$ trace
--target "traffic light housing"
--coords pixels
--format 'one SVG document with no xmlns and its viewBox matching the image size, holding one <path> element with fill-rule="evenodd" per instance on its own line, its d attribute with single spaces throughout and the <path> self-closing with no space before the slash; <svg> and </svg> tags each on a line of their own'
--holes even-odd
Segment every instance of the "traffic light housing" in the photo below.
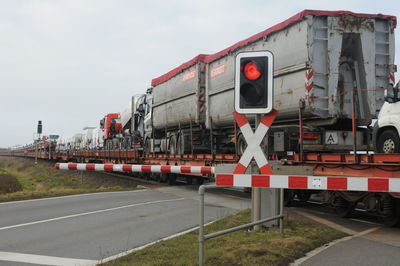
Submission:
<svg viewBox="0 0 400 266">
<path fill-rule="evenodd" d="M 37 134 L 42 134 L 42 122 L 40 119 L 38 122 L 37 130 Z"/>
<path fill-rule="evenodd" d="M 268 114 L 273 108 L 273 56 L 271 52 L 267 51 L 258 51 L 256 52 L 244 52 L 237 54 L 235 64 L 235 111 L 241 114 Z"/>
</svg>

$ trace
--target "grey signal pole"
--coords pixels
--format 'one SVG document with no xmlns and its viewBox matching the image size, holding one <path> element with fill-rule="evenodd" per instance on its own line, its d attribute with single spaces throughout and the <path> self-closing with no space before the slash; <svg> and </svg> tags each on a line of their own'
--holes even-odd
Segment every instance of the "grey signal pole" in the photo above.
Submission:
<svg viewBox="0 0 400 266">
<path fill-rule="evenodd" d="M 34 161 L 35 165 L 37 164 L 38 150 L 38 139 L 35 139 L 35 163 Z"/>
<path fill-rule="evenodd" d="M 252 214 L 252 222 L 259 221 L 261 218 L 261 188 L 252 188 L 252 204 L 251 206 L 253 207 Z M 258 114 L 255 117 L 255 129 L 256 131 L 256 127 L 260 124 L 261 120 L 261 116 L 262 115 Z M 254 174 L 260 174 L 260 171 L 257 169 L 256 171 L 256 167 L 252 162 L 251 167 L 252 167 L 251 172 Z M 260 225 L 255 225 L 254 228 L 256 230 L 260 229 Z"/>
<path fill-rule="evenodd" d="M 38 122 L 37 131 L 38 137 L 36 141 L 35 150 L 35 165 L 37 164 L 38 152 L 38 146 L 40 139 L 40 135 L 42 132 L 42 122 L 40 119 Z"/>
</svg>

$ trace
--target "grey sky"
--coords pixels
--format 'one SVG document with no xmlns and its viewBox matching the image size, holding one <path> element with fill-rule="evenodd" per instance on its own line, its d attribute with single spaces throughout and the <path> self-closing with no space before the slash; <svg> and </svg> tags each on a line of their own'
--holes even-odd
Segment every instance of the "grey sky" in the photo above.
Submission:
<svg viewBox="0 0 400 266">
<path fill-rule="evenodd" d="M 381 13 L 395 15 L 400 14 L 400 4 L 396 1 L 332 1 L 314 0 L 292 1 L 288 0 L 270 1 L 203 0 L 199 1 L 179 0 L 162 1 L 86 0 L 0 0 L 0 147 L 8 147 L 18 144 L 30 144 L 38 119 L 43 120 L 44 133 L 56 133 L 65 136 L 70 136 L 79 131 L 85 126 L 96 126 L 103 115 L 110 112 L 121 112 L 127 105 L 131 95 L 144 92 L 150 85 L 151 79 L 165 73 L 200 53 L 214 53 L 238 41 L 263 30 L 287 18 L 304 9 L 345 10 L 368 13 Z M 400 46 L 396 43 L 396 54 L 400 53 Z M 396 57 L 396 64 L 400 66 L 400 61 Z"/>
</svg>

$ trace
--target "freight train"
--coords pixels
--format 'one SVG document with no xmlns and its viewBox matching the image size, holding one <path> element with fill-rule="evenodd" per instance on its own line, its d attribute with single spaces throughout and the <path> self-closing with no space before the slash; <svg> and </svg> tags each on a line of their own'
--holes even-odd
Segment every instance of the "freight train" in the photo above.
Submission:
<svg viewBox="0 0 400 266">
<path fill-rule="evenodd" d="M 300 153 L 344 153 L 374 150 L 381 153 L 400 153 L 399 122 L 400 112 L 398 86 L 394 88 L 394 53 L 395 49 L 394 36 L 396 17 L 382 14 L 362 14 L 345 11 L 329 11 L 305 10 L 282 22 L 214 54 L 207 55 L 201 54 L 151 81 L 151 88 L 131 98 L 128 107 L 120 113 L 106 114 L 100 123 L 100 127 L 81 132 L 68 143 L 63 139 L 53 144 L 54 159 L 63 160 L 112 162 L 208 165 L 224 162 L 235 162 L 246 147 L 246 143 L 233 118 L 235 55 L 245 51 L 270 51 L 274 56 L 273 74 L 274 78 L 273 106 L 279 113 L 262 145 L 270 158 L 295 158 Z M 334 206 L 345 216 L 357 204 L 363 204 L 368 211 L 393 222 L 400 220 L 400 202 L 394 193 L 359 193 L 326 191 L 323 196 L 324 200 Z M 287 203 L 294 197 L 306 201 L 312 192 L 287 190 Z M 373 128 L 372 123 L 380 111 L 380 118 Z M 27 150 L 20 154 L 32 154 L 32 146 Z M 250 123 L 254 124 L 255 118 L 249 117 Z M 82 137 L 92 133 L 91 137 Z"/>
</svg>

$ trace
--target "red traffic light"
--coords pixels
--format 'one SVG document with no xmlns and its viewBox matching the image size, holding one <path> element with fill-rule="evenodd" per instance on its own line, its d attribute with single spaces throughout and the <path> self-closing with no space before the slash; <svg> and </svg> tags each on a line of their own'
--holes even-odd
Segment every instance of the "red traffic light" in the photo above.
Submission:
<svg viewBox="0 0 400 266">
<path fill-rule="evenodd" d="M 252 80 L 257 80 L 261 75 L 261 73 L 258 68 L 255 62 L 251 61 L 252 62 L 248 62 L 244 67 L 244 74 L 247 79 Z"/>
</svg>

